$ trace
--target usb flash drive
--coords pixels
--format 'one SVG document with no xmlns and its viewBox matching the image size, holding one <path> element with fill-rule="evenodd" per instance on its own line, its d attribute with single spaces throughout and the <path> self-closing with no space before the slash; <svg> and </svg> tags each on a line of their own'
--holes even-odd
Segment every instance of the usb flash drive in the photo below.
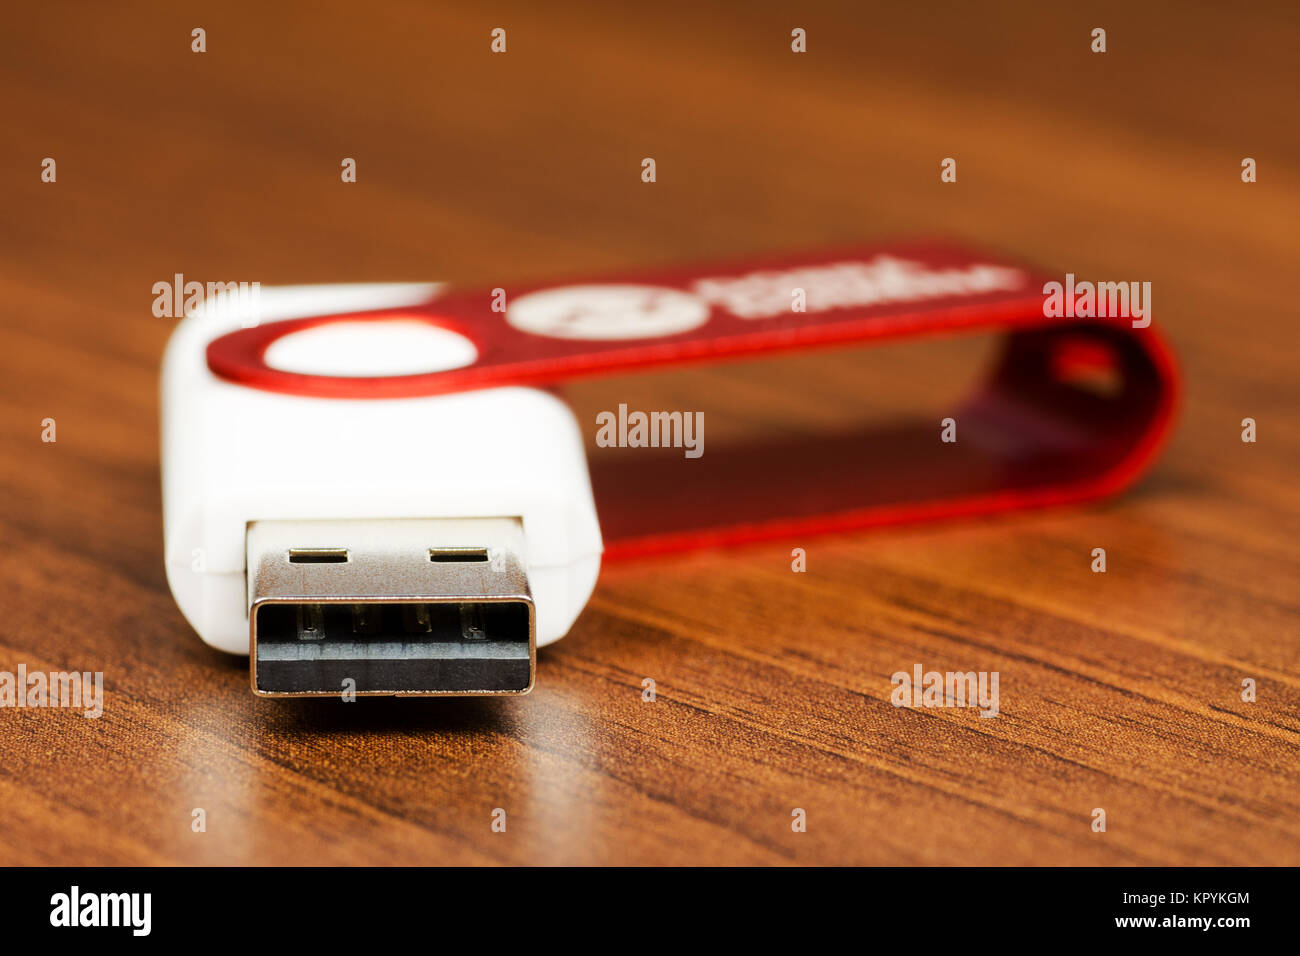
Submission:
<svg viewBox="0 0 1300 956">
<path fill-rule="evenodd" d="M 1169 432 L 1179 392 L 1175 359 L 1150 315 L 1053 309 L 1051 276 L 1018 263 L 941 243 L 895 243 L 571 281 L 523 283 L 507 290 L 408 285 L 317 286 L 219 294 L 180 323 L 168 347 L 163 377 L 164 509 L 168 577 L 181 609 L 206 642 L 227 651 L 250 653 L 253 689 L 263 695 L 523 693 L 534 681 L 535 648 L 565 635 L 592 592 L 601 560 L 849 529 L 1083 501 L 1120 491 L 1151 465 Z M 992 333 L 1002 345 L 980 384 L 937 416 L 863 422 L 843 432 L 781 433 L 752 443 L 720 440 L 695 459 L 630 447 L 586 461 L 582 435 L 568 407 L 549 390 L 577 378 L 828 348 Z"/>
<path fill-rule="evenodd" d="M 299 374 L 326 374 L 352 386 L 346 397 L 315 397 L 248 385 L 213 374 L 206 357 L 209 343 L 236 330 L 324 313 L 396 308 L 427 302 L 437 289 L 429 284 L 262 288 L 254 302 L 233 292 L 210 299 L 178 325 L 166 350 L 162 380 L 162 449 L 166 571 L 171 590 L 186 618 L 205 642 L 226 652 L 250 654 L 252 691 L 265 696 L 522 694 L 533 687 L 536 649 L 566 634 L 594 589 L 602 548 L 581 433 L 567 405 L 545 391 L 499 386 L 449 395 L 383 397 L 371 386 L 379 380 L 467 363 L 477 355 L 469 339 L 399 318 L 357 331 L 339 323 L 282 339 L 266 363 Z"/>
</svg>

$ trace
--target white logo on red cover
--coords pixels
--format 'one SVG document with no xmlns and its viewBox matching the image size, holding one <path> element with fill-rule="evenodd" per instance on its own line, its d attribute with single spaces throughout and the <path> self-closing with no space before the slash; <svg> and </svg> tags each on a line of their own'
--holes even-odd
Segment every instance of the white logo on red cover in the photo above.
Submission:
<svg viewBox="0 0 1300 956">
<path fill-rule="evenodd" d="M 711 307 L 702 299 L 689 293 L 665 287 L 634 285 L 582 285 L 549 289 L 522 295 L 507 305 L 506 320 L 513 327 L 527 333 L 565 339 L 608 340 L 648 338 L 677 334 L 698 328 L 708 320 Z"/>
</svg>

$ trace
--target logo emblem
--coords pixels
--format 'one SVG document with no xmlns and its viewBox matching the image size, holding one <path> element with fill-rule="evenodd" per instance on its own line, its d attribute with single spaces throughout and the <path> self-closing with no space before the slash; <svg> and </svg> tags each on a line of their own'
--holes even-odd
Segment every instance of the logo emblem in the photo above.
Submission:
<svg viewBox="0 0 1300 956">
<path fill-rule="evenodd" d="M 555 338 L 587 340 L 617 340 L 661 337 L 686 332 L 702 326 L 709 319 L 710 307 L 703 299 L 687 292 L 656 286 L 610 284 L 560 287 L 521 295 L 507 306 L 506 320 L 511 326 L 523 332 Z"/>
</svg>

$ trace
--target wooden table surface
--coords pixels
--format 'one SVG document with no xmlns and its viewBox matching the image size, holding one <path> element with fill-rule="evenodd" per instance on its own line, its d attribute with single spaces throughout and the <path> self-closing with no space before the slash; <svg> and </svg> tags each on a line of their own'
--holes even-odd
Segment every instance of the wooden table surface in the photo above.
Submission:
<svg viewBox="0 0 1300 956">
<path fill-rule="evenodd" d="M 1300 433 L 1295 292 L 1300 156 L 1295 77 L 1298 19 L 1289 5 L 1153 4 L 899 6 L 746 4 L 744 14 L 677 1 L 611 9 L 506 3 L 488 12 L 413 3 L 307 5 L 27 4 L 7 12 L 0 42 L 0 317 L 0 668 L 103 670 L 107 703 L 98 721 L 64 710 L 0 709 L 0 863 L 631 863 L 1300 864 Z M 520 700 L 276 702 L 250 696 L 245 661 L 206 648 L 176 610 L 163 575 L 158 446 L 157 365 L 174 321 L 152 316 L 153 283 L 173 277 L 281 283 L 444 279 L 481 285 L 897 237 L 936 236 L 968 241 L 1065 273 L 1152 281 L 1154 313 L 1185 366 L 1186 402 L 1168 451 L 1138 488 L 1107 504 L 967 522 L 837 535 L 609 566 L 571 635 L 540 655 L 538 689 Z M 918 663 L 935 670 L 998 670 L 1002 714 L 893 708 L 890 675 Z M 790 394 L 726 369 L 649 384 L 755 428 L 776 418 Z M 967 356 L 936 353 L 875 367 L 878 396 L 930 395 Z M 805 360 L 820 393 L 860 394 L 863 373 L 831 353 Z M 939 183 L 939 161 L 958 159 L 958 183 Z M 507 53 L 489 52 L 491 28 L 507 28 Z M 1108 573 L 1090 572 L 1091 549 L 1108 549 Z M 1108 53 L 1089 52 L 1095 26 L 1108 30 Z M 340 182 L 341 158 L 357 159 L 358 182 Z M 792 28 L 807 29 L 807 54 L 790 52 Z M 1241 182 L 1242 157 L 1257 159 L 1258 183 Z M 1240 441 L 1242 418 L 1257 419 L 1258 443 Z M 794 546 L 807 548 L 808 572 L 791 573 Z M 640 182 L 645 156 L 657 159 L 657 183 Z M 206 29 L 207 52 L 191 53 L 192 28 Z M 41 182 L 42 158 L 57 160 L 57 182 Z M 41 442 L 44 418 L 57 420 L 57 443 Z M 507 810 L 507 832 L 491 831 L 493 808 Z M 657 681 L 657 701 L 642 702 L 642 678 Z M 1107 832 L 1092 832 L 1093 808 L 1106 809 Z M 792 832 L 792 809 L 806 810 L 807 832 Z M 1256 680 L 1258 700 L 1242 701 L 1242 679 Z"/>
</svg>

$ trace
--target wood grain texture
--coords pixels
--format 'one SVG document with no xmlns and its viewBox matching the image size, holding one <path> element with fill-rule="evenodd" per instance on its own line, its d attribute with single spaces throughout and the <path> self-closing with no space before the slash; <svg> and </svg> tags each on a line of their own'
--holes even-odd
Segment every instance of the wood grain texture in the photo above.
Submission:
<svg viewBox="0 0 1300 956">
<path fill-rule="evenodd" d="M 0 710 L 0 863 L 679 863 L 1300 864 L 1300 432 L 1295 291 L 1300 150 L 1294 71 L 1300 28 L 1288 4 L 1234 9 L 1211 3 L 945 6 L 745 4 L 743 13 L 673 1 L 620 10 L 507 3 L 491 10 L 409 4 L 25 5 L 8 12 L 0 44 L 0 375 L 0 667 L 103 670 L 108 702 L 98 721 L 60 710 Z M 180 616 L 163 580 L 156 370 L 172 321 L 151 316 L 152 283 L 172 276 L 284 283 L 438 278 L 481 284 L 901 236 L 953 236 L 1079 275 L 1152 281 L 1155 315 L 1177 347 L 1189 386 L 1176 437 L 1138 489 L 1109 504 L 974 522 L 825 537 L 609 567 L 572 634 L 541 654 L 538 690 L 520 700 L 269 702 L 248 694 L 245 662 L 205 648 Z M 816 416 L 863 385 L 853 365 L 823 355 L 789 394 L 736 371 L 657 383 L 648 393 L 734 408 L 738 429 L 781 420 L 792 399 Z M 893 708 L 889 675 L 919 662 L 929 669 L 1000 671 L 1001 715 Z M 933 394 L 964 359 L 915 354 L 876 372 L 881 396 Z M 958 184 L 939 183 L 939 160 L 958 158 Z M 508 54 L 489 54 L 489 30 L 507 28 Z M 1109 53 L 1088 52 L 1092 27 L 1108 29 Z M 789 52 L 791 27 L 808 30 L 808 54 Z M 1109 573 L 1089 573 L 1089 552 L 1108 549 Z M 342 157 L 358 159 L 358 183 L 339 183 Z M 808 573 L 790 572 L 791 547 L 808 548 Z M 1259 183 L 1240 182 L 1242 157 L 1259 161 Z M 639 182 L 643 156 L 658 160 L 658 183 Z M 1245 416 L 1259 421 L 1258 444 L 1238 440 Z M 190 53 L 192 27 L 207 29 L 208 53 Z M 40 442 L 42 418 L 57 418 L 57 444 Z M 57 158 L 58 183 L 39 182 L 45 156 Z M 793 807 L 808 811 L 807 833 L 790 832 Z M 490 832 L 494 807 L 508 810 L 507 833 Z M 1107 833 L 1090 831 L 1092 808 L 1108 811 Z M 194 807 L 207 810 L 207 833 L 190 832 Z M 1242 678 L 1258 681 L 1258 701 L 1240 700 Z M 657 680 L 657 702 L 641 702 L 642 678 Z"/>
</svg>

